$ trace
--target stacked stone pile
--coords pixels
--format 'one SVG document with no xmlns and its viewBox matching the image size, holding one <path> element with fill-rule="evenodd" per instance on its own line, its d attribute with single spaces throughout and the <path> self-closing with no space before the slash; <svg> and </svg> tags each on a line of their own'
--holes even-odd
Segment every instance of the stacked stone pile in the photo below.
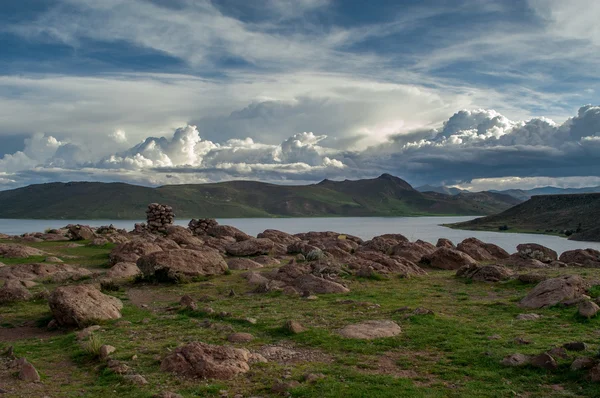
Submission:
<svg viewBox="0 0 600 398">
<path fill-rule="evenodd" d="M 204 218 L 206 219 L 192 219 L 188 224 L 189 229 L 191 230 L 194 235 L 206 235 L 208 230 L 219 225 L 215 219 Z"/>
<path fill-rule="evenodd" d="M 173 224 L 175 216 L 172 207 L 156 203 L 153 203 L 148 206 L 148 208 L 146 212 L 147 216 L 147 229 L 151 232 L 155 233 L 156 232 L 166 232 L 167 228 L 168 227 Z"/>
</svg>

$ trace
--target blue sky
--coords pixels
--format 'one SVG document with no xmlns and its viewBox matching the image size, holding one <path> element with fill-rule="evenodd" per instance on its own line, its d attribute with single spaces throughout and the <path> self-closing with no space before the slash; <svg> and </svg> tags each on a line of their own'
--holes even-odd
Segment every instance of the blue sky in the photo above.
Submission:
<svg viewBox="0 0 600 398">
<path fill-rule="evenodd" d="M 599 185 L 600 110 L 599 105 L 600 29 L 597 23 L 600 3 L 590 0 L 538 0 L 502 2 L 482 0 L 413 1 L 269 0 L 260 1 L 220 0 L 4 0 L 0 10 L 0 190 L 39 182 L 77 180 L 124 181 L 150 185 L 246 179 L 285 183 L 309 183 L 324 178 L 362 178 L 390 172 L 416 184 L 457 184 L 475 189 L 529 187 L 547 183 L 566 186 Z"/>
</svg>

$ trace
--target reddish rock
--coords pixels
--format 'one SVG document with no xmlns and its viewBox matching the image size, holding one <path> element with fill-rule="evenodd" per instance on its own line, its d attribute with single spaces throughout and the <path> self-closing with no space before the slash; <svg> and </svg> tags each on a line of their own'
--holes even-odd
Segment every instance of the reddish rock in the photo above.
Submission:
<svg viewBox="0 0 600 398">
<path fill-rule="evenodd" d="M 540 308 L 552 306 L 568 300 L 578 298 L 586 292 L 587 287 L 583 279 L 577 275 L 568 275 L 560 277 L 548 279 L 540 283 L 528 293 L 526 297 L 521 300 L 520 305 L 526 308 Z"/>
<path fill-rule="evenodd" d="M 557 253 L 553 250 L 541 245 L 533 243 L 528 243 L 524 244 L 518 244 L 517 249 L 518 253 L 521 257 L 526 258 L 534 259 L 546 263 L 548 263 L 558 259 Z"/>
<path fill-rule="evenodd" d="M 476 265 L 477 263 L 475 260 L 465 253 L 454 249 L 442 248 L 438 248 L 435 252 L 430 255 L 424 256 L 422 260 L 423 263 L 435 268 L 450 270 L 456 270 L 467 265 Z"/>
<path fill-rule="evenodd" d="M 252 238 L 245 240 L 230 244 L 225 248 L 228 254 L 234 256 L 246 256 L 263 255 L 268 254 L 273 249 L 274 245 L 273 241 L 269 239 L 263 238 Z"/>
<path fill-rule="evenodd" d="M 225 273 L 228 268 L 220 253 L 216 250 L 211 248 L 206 247 L 201 250 L 194 250 L 182 249 L 165 252 L 156 252 L 142 257 L 137 261 L 137 265 L 145 277 L 155 277 L 166 280 L 179 280 L 189 277 L 217 275 Z"/>
<path fill-rule="evenodd" d="M 224 225 L 218 225 L 212 227 L 207 230 L 207 234 L 214 237 L 218 238 L 222 238 L 229 237 L 234 239 L 239 242 L 253 238 L 251 236 L 236 228 L 232 226 Z"/>
<path fill-rule="evenodd" d="M 41 380 L 39 374 L 33 365 L 28 362 L 22 357 L 21 365 L 18 376 L 20 380 L 31 382 L 38 382 Z"/>
<path fill-rule="evenodd" d="M 77 224 L 75 225 L 72 224 L 67 226 L 68 231 L 72 238 L 72 240 L 92 240 L 97 237 L 94 232 L 89 226 Z"/>
<path fill-rule="evenodd" d="M 81 327 L 97 321 L 109 320 L 121 318 L 121 310 L 123 306 L 122 302 L 117 298 L 103 294 L 98 289 L 91 285 L 70 285 L 56 288 L 54 292 L 49 296 L 48 302 L 52 313 L 55 319 L 60 325 L 67 326 L 76 326 Z"/>
<path fill-rule="evenodd" d="M 112 266 L 110 270 L 106 273 L 106 277 L 113 279 L 126 279 L 133 278 L 141 274 L 140 270 L 135 263 L 125 262 L 121 262 Z"/>
<path fill-rule="evenodd" d="M 361 250 L 372 251 L 377 251 L 386 254 L 392 254 L 392 248 L 397 245 L 401 243 L 409 243 L 409 240 L 404 236 L 400 234 L 385 234 L 383 235 L 377 236 L 370 240 L 365 242 L 361 246 Z"/>
<path fill-rule="evenodd" d="M 311 275 L 304 275 L 297 278 L 293 281 L 292 285 L 298 289 L 303 292 L 306 291 L 317 294 L 344 293 L 350 292 L 350 290 L 338 283 Z"/>
<path fill-rule="evenodd" d="M 250 342 L 254 339 L 253 335 L 248 333 L 238 332 L 239 333 L 234 333 L 229 335 L 227 338 L 228 341 L 232 343 L 246 343 Z"/>
<path fill-rule="evenodd" d="M 300 238 L 284 232 L 272 229 L 268 229 L 263 232 L 258 234 L 256 238 L 267 238 L 276 243 L 279 243 L 287 246 L 293 243 L 300 241 Z"/>
<path fill-rule="evenodd" d="M 227 264 L 230 270 L 250 270 L 254 269 L 263 268 L 263 265 L 256 262 L 250 259 L 246 258 L 232 258 L 227 260 Z"/>
<path fill-rule="evenodd" d="M 29 300 L 32 296 L 30 292 L 26 289 L 20 281 L 16 280 L 6 280 L 3 287 L 0 290 L 0 304 Z"/>
<path fill-rule="evenodd" d="M 585 267 L 596 268 L 600 267 L 600 251 L 592 249 L 578 249 L 564 252 L 560 257 L 560 261 L 565 263 L 572 264 L 579 264 Z"/>
<path fill-rule="evenodd" d="M 44 251 L 23 245 L 10 243 L 10 244 L 0 244 L 0 257 L 9 258 L 24 258 L 36 256 L 42 256 L 46 253 Z"/>
<path fill-rule="evenodd" d="M 339 333 L 342 337 L 356 339 L 372 339 L 390 337 L 400 334 L 402 330 L 395 322 L 387 320 L 373 320 L 362 322 L 357 324 L 349 325 L 340 330 Z"/>
<path fill-rule="evenodd" d="M 511 255 L 507 258 L 501 261 L 503 265 L 509 266 L 515 268 L 548 268 L 548 265 L 538 260 L 527 257 L 522 257 L 520 254 L 516 253 Z"/>
<path fill-rule="evenodd" d="M 402 242 L 392 248 L 391 253 L 395 257 L 400 257 L 405 259 L 414 263 L 419 263 L 423 257 L 433 254 L 437 249 L 435 246 L 427 242 L 420 240 L 415 241 L 417 242 Z"/>
<path fill-rule="evenodd" d="M 122 262 L 129 262 L 135 263 L 141 257 L 156 252 L 160 252 L 164 250 L 155 243 L 137 239 L 122 244 L 114 248 L 109 255 L 110 260 L 112 265 Z"/>
<path fill-rule="evenodd" d="M 464 252 L 477 261 L 493 261 L 508 258 L 510 254 L 495 244 L 485 243 L 475 238 L 467 238 L 457 245 L 457 250 Z"/>
<path fill-rule="evenodd" d="M 472 264 L 461 267 L 457 272 L 455 276 L 485 282 L 496 282 L 509 279 L 514 274 L 511 270 L 501 265 L 487 265 L 481 266 Z"/>
<path fill-rule="evenodd" d="M 175 373 L 182 376 L 202 379 L 209 378 L 226 380 L 231 379 L 239 374 L 248 372 L 250 369 L 249 363 L 250 357 L 250 352 L 244 349 L 211 345 L 199 342 L 195 342 L 176 349 L 161 362 L 161 370 L 167 372 Z"/>
<path fill-rule="evenodd" d="M 441 239 L 438 239 L 436 246 L 438 248 L 444 247 L 452 249 L 456 249 L 456 247 L 452 241 L 448 239 L 444 238 L 439 238 Z"/>
</svg>

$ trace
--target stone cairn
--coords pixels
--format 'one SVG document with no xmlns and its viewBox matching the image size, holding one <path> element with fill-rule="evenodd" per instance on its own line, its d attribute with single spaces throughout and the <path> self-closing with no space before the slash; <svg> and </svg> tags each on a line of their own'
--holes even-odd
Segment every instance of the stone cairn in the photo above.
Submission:
<svg viewBox="0 0 600 398">
<path fill-rule="evenodd" d="M 153 233 L 159 232 L 163 233 L 166 232 L 168 226 L 172 225 L 175 217 L 172 207 L 156 203 L 151 203 L 146 211 L 147 217 L 147 230 Z"/>
<path fill-rule="evenodd" d="M 214 219 L 210 219 L 193 219 L 188 223 L 188 227 L 194 235 L 202 236 L 207 234 L 206 232 L 211 228 L 220 224 Z"/>
</svg>

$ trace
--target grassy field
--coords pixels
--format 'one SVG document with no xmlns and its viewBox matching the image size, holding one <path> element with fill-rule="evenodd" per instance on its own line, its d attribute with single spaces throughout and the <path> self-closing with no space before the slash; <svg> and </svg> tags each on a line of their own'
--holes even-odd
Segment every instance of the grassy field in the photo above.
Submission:
<svg viewBox="0 0 600 398">
<path fill-rule="evenodd" d="M 516 304 L 532 286 L 515 281 L 493 284 L 460 280 L 449 271 L 430 271 L 428 276 L 401 279 L 396 277 L 379 280 L 354 278 L 346 280 L 352 292 L 341 295 L 321 295 L 315 300 L 276 294 L 254 294 L 238 270 L 225 275 L 184 285 L 157 285 L 129 282 L 105 292 L 121 299 L 125 305 L 122 320 L 104 323 L 95 334 L 103 343 L 116 347 L 114 358 L 122 361 L 148 380 L 148 385 L 134 385 L 108 370 L 103 362 L 88 355 L 76 339 L 74 330 L 47 331 L 44 327 L 52 317 L 44 299 L 0 306 L 0 352 L 12 345 L 17 356 L 25 356 L 40 372 L 43 381 L 34 385 L 19 381 L 11 374 L 0 374 L 0 388 L 15 391 L 13 396 L 88 397 L 149 397 L 158 392 L 168 390 L 190 397 L 243 396 L 278 396 L 270 390 L 277 380 L 295 380 L 301 383 L 288 391 L 295 397 L 600 397 L 600 385 L 585 381 L 585 371 L 571 371 L 568 366 L 577 355 L 593 356 L 599 349 L 600 319 L 585 320 L 576 317 L 574 308 L 552 308 L 533 311 L 543 316 L 536 321 L 516 321 L 516 315 L 526 312 Z M 160 362 L 172 349 L 187 342 L 200 341 L 215 344 L 229 344 L 225 337 L 233 331 L 251 333 L 255 338 L 252 342 L 236 345 L 258 352 L 266 346 L 281 346 L 298 353 L 294 357 L 253 365 L 251 371 L 230 381 L 196 380 L 178 378 L 160 371 Z M 559 370 L 551 371 L 529 368 L 508 368 L 500 365 L 501 358 L 512 353 L 536 354 L 571 341 L 585 341 L 591 349 L 584 353 L 570 353 L 570 360 L 559 359 Z M 335 331 L 348 324 L 372 319 L 388 319 L 398 323 L 404 332 L 396 337 L 366 341 L 341 338 Z M 64 242 L 31 244 L 58 256 L 96 271 L 105 270 L 111 245 L 100 248 L 64 248 Z M 563 269 L 547 271 L 552 274 L 578 273 L 590 280 L 600 280 L 600 270 Z M 176 304 L 185 293 L 200 301 L 198 311 L 183 310 Z M 309 329 L 302 333 L 289 335 L 281 326 L 289 319 L 297 320 Z M 321 373 L 325 376 L 314 383 L 302 382 L 307 373 Z M 204 305 L 231 314 L 223 317 L 202 312 Z M 33 288 L 33 292 L 54 289 L 53 284 L 43 283 Z M 413 315 L 417 307 L 429 309 L 433 314 Z M 33 259 L 2 261 L 6 263 L 40 261 Z M 530 341 L 527 345 L 515 343 L 517 337 Z"/>
</svg>

